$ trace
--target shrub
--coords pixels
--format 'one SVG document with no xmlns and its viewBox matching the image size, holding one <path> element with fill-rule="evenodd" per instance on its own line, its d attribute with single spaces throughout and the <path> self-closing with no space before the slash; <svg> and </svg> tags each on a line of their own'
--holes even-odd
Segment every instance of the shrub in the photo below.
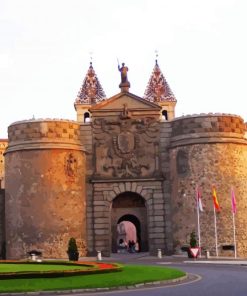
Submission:
<svg viewBox="0 0 247 296">
<path fill-rule="evenodd" d="M 67 253 L 70 261 L 78 261 L 79 258 L 79 254 L 76 242 L 76 239 L 72 237 L 72 239 L 71 237 L 68 243 L 68 246 Z"/>
<path fill-rule="evenodd" d="M 190 247 L 193 248 L 197 246 L 197 240 L 196 235 L 194 231 L 192 231 L 190 235 Z"/>
</svg>

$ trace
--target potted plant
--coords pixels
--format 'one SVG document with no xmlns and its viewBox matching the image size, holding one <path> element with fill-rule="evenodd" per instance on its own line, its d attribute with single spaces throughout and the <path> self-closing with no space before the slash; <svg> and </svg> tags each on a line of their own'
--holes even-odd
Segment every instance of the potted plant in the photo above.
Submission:
<svg viewBox="0 0 247 296">
<path fill-rule="evenodd" d="M 79 254 L 76 242 L 76 239 L 72 237 L 72 238 L 69 239 L 67 253 L 70 261 L 78 261 L 79 257 Z"/>
</svg>

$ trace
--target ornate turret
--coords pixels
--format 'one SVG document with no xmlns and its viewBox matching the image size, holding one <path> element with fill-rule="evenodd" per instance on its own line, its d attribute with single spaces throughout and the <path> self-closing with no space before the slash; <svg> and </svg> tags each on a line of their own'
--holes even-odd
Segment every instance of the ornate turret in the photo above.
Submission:
<svg viewBox="0 0 247 296">
<path fill-rule="evenodd" d="M 174 118 L 174 109 L 177 101 L 166 80 L 162 72 L 161 71 L 157 61 L 156 59 L 155 65 L 148 84 L 144 95 L 144 99 L 156 103 L 162 107 L 161 114 L 161 118 L 164 120 L 170 120 Z"/>
<path fill-rule="evenodd" d="M 89 109 L 91 106 L 96 104 L 106 99 L 106 96 L 104 91 L 100 83 L 92 65 L 91 61 L 90 64 L 88 71 L 75 101 L 74 105 L 77 112 L 77 121 L 81 122 L 85 122 L 90 121 L 90 116 Z"/>
</svg>

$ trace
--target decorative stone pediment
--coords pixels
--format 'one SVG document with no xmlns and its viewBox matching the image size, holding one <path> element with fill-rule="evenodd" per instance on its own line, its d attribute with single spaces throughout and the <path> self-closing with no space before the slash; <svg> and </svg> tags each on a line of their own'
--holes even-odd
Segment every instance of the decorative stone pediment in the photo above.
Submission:
<svg viewBox="0 0 247 296">
<path fill-rule="evenodd" d="M 122 92 L 104 101 L 99 103 L 91 108 L 90 110 L 93 114 L 93 112 L 102 111 L 113 111 L 123 109 L 123 106 L 127 106 L 128 110 L 144 110 L 157 111 L 159 112 L 161 108 L 156 104 L 145 100 L 144 99 L 130 93 L 126 93 Z"/>
</svg>

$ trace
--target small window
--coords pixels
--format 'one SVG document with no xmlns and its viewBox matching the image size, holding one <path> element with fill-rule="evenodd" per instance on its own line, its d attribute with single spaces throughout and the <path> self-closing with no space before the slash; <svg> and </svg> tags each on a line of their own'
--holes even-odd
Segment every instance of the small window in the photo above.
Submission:
<svg viewBox="0 0 247 296">
<path fill-rule="evenodd" d="M 162 119 L 163 121 L 167 121 L 168 119 L 168 114 L 167 110 L 163 110 L 162 113 Z"/>
<path fill-rule="evenodd" d="M 84 115 L 84 123 L 86 123 L 91 122 L 90 113 L 89 112 L 85 112 Z"/>
</svg>

